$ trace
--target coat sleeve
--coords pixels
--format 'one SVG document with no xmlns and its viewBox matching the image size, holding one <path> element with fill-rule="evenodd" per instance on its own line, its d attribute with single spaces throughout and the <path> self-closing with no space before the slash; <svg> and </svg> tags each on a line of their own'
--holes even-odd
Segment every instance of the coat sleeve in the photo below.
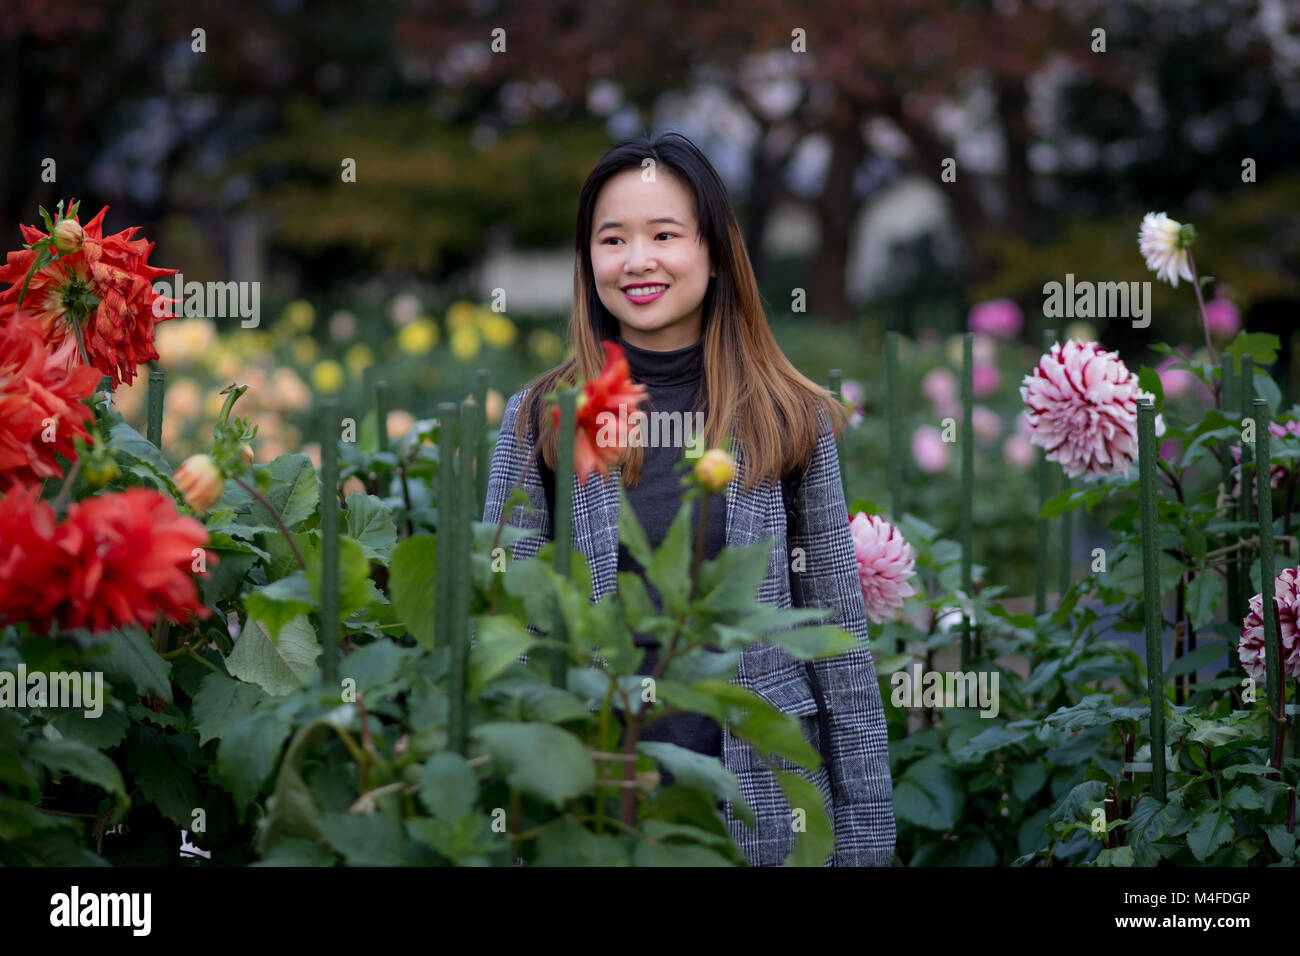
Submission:
<svg viewBox="0 0 1300 956">
<path fill-rule="evenodd" d="M 797 582 L 802 606 L 828 608 L 834 614 L 823 623 L 843 628 L 857 638 L 860 647 L 836 657 L 813 662 L 827 700 L 839 801 L 834 804 L 835 866 L 891 866 L 893 859 L 896 833 L 884 711 L 869 642 L 865 610 L 842 485 L 836 443 L 827 413 L 819 412 L 822 427 L 815 452 L 808 465 L 794 500 L 796 517 L 789 548 L 801 547 L 806 558 Z"/>
<path fill-rule="evenodd" d="M 501 424 L 494 448 L 488 478 L 483 519 L 483 523 L 496 524 L 500 522 L 505 504 L 533 452 L 532 445 L 518 441 L 515 435 L 515 423 L 522 401 L 529 389 L 523 389 L 510 398 L 504 410 Z M 529 505 L 516 505 L 506 523 L 519 528 L 541 532 L 517 541 L 512 550 L 512 557 L 518 559 L 533 556 L 550 537 L 550 518 L 537 464 L 532 463 L 519 486 L 528 494 Z"/>
</svg>

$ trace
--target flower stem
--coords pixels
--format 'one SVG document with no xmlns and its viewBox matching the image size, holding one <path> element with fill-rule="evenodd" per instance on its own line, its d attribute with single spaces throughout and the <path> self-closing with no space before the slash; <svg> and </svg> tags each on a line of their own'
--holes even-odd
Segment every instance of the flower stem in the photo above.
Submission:
<svg viewBox="0 0 1300 956">
<path fill-rule="evenodd" d="M 1190 247 L 1186 248 L 1189 268 L 1192 273 L 1192 281 L 1199 309 L 1210 366 L 1218 363 L 1211 341 L 1202 293 L 1197 272 Z"/>
<path fill-rule="evenodd" d="M 272 516 L 279 529 L 288 543 L 300 566 L 305 572 L 306 568 L 305 561 L 295 541 L 276 510 L 270 504 L 262 494 L 239 478 L 231 478 L 231 480 L 261 504 Z"/>
</svg>

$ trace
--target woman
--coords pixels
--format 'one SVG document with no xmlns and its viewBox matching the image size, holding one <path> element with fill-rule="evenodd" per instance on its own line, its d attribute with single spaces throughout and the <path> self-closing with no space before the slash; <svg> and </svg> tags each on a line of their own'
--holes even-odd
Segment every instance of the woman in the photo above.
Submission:
<svg viewBox="0 0 1300 956">
<path fill-rule="evenodd" d="M 729 435 L 738 471 L 725 492 L 711 500 L 704 557 L 773 537 L 776 541 L 758 600 L 779 607 L 822 607 L 834 612 L 824 623 L 842 627 L 861 641 L 853 652 L 803 665 L 769 642 L 744 650 L 735 680 L 801 721 L 805 735 L 824 757 L 812 779 L 824 795 L 837 842 L 827 865 L 891 865 L 895 836 L 885 720 L 868 642 L 864 608 L 840 477 L 834 434 L 848 419 L 835 397 L 799 373 L 782 354 L 767 324 L 749 259 L 725 187 L 709 162 L 689 140 L 671 132 L 654 140 L 620 143 L 598 162 L 580 191 L 571 332 L 575 355 L 512 396 L 504 412 L 489 477 L 484 522 L 499 523 L 505 500 L 541 435 L 543 460 L 522 479 L 532 510 L 516 507 L 509 523 L 543 532 L 518 541 L 512 556 L 529 558 L 554 534 L 550 518 L 557 439 L 541 398 L 563 382 L 596 378 L 604 361 L 604 341 L 622 345 L 633 379 L 648 386 L 643 411 L 676 413 L 687 425 L 704 422 L 703 447 L 720 447 Z M 685 449 L 651 443 L 631 444 L 610 471 L 613 481 L 574 482 L 573 544 L 591 563 L 594 599 L 616 588 L 618 571 L 644 571 L 618 540 L 619 481 L 653 548 L 659 546 L 681 502 L 676 468 Z M 641 739 L 667 740 L 716 757 L 735 775 L 758 824 L 751 830 L 725 806 L 728 829 L 753 865 L 780 865 L 795 845 L 791 812 L 776 778 L 753 749 L 705 716 L 681 713 L 652 723 Z M 652 671 L 658 643 L 649 635 L 636 636 L 648 650 L 641 674 Z"/>
</svg>

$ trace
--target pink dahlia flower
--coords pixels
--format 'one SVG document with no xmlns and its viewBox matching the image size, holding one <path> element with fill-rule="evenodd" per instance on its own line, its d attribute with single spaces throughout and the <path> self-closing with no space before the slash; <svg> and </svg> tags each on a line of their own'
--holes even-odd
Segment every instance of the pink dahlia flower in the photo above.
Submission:
<svg viewBox="0 0 1300 956">
<path fill-rule="evenodd" d="M 973 307 L 968 316 L 968 329 L 972 332 L 985 334 L 1006 339 L 1014 338 L 1019 333 L 1022 326 L 1022 316 L 1020 308 L 1014 301 L 1005 298 L 980 303 Z"/>
<path fill-rule="evenodd" d="M 1033 372 L 1026 376 L 1020 390 L 1033 431 L 1031 442 L 1045 450 L 1047 460 L 1059 462 L 1071 478 L 1086 474 L 1101 476 L 1126 473 L 1138 456 L 1137 399 L 1154 397 L 1139 388 L 1136 374 L 1130 372 L 1115 352 L 1108 352 L 1097 342 L 1082 343 L 1070 339 L 1063 346 L 1058 342 L 1040 360 Z M 1155 436 L 1162 436 L 1166 430 L 1161 414 L 1155 417 Z"/>
<path fill-rule="evenodd" d="M 1278 613 L 1278 628 L 1281 641 L 1281 657 L 1284 679 L 1300 679 L 1300 630 L 1296 624 L 1300 613 L 1300 576 L 1296 569 L 1285 569 L 1276 577 L 1274 585 L 1275 603 Z M 1262 609 L 1262 594 L 1256 594 L 1249 600 L 1249 608 L 1239 642 L 1238 653 L 1242 665 L 1249 675 L 1259 683 L 1266 679 L 1264 632 Z"/>
<path fill-rule="evenodd" d="M 1288 435 L 1295 436 L 1300 435 L 1300 421 L 1269 422 L 1269 433 L 1272 438 L 1281 438 Z M 1232 496 L 1237 499 L 1241 494 L 1241 466 L 1242 452 L 1240 443 L 1230 447 L 1235 464 L 1231 471 L 1234 481 Z M 1270 468 L 1270 487 L 1277 490 L 1290 473 L 1285 466 L 1273 463 Z M 1252 500 L 1258 501 L 1257 487 L 1252 477 Z"/>
<path fill-rule="evenodd" d="M 940 431 L 932 426 L 922 426 L 915 431 L 912 438 L 911 449 L 914 459 L 921 470 L 927 474 L 941 474 L 947 469 L 949 457 L 948 443 L 944 442 Z"/>
<path fill-rule="evenodd" d="M 1233 303 L 1225 298 L 1217 298 L 1205 304 L 1205 320 L 1212 335 L 1219 338 L 1229 339 L 1241 329 L 1241 317 L 1239 311 Z"/>
<path fill-rule="evenodd" d="M 859 512 L 849 521 L 867 617 L 877 624 L 898 617 L 907 597 L 915 593 L 908 581 L 914 574 L 915 552 L 897 529 L 881 517 Z"/>
<path fill-rule="evenodd" d="M 946 368 L 938 367 L 933 369 L 924 376 L 921 383 L 922 394 L 936 411 L 941 415 L 950 413 L 955 406 L 958 395 L 958 383 L 954 374 Z"/>
</svg>

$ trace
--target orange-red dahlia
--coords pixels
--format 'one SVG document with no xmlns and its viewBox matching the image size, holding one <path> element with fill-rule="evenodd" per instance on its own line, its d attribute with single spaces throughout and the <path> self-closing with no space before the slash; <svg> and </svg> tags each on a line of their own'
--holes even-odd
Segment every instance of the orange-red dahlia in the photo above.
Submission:
<svg viewBox="0 0 1300 956">
<path fill-rule="evenodd" d="M 24 621 L 40 632 L 71 628 L 101 631 L 132 625 L 150 628 L 159 614 L 176 623 L 194 614 L 205 620 L 212 611 L 201 602 L 191 570 L 208 539 L 207 530 L 196 519 L 179 515 L 171 498 L 152 489 L 138 488 L 96 496 L 70 506 L 66 521 L 57 524 L 50 504 L 39 500 L 33 487 L 20 487 L 0 501 L 0 624 Z M 206 563 L 216 563 L 215 555 L 203 554 Z"/>
<path fill-rule="evenodd" d="M 63 474 L 55 453 L 69 460 L 76 458 L 74 437 L 90 438 L 84 424 L 93 419 L 93 411 L 80 400 L 91 395 L 101 379 L 98 370 L 77 363 L 69 367 L 67 349 L 55 354 L 48 353 L 37 321 L 25 314 L 0 326 L 0 491 L 6 491 L 18 483 L 37 482 Z"/>
<path fill-rule="evenodd" d="M 51 351 L 60 351 L 65 341 L 75 338 L 69 322 L 79 314 L 89 363 L 116 383 L 132 383 L 139 363 L 159 358 L 154 346 L 154 327 L 158 321 L 173 317 L 169 305 L 176 300 L 159 296 L 153 289 L 152 280 L 174 274 L 177 270 L 155 268 L 146 263 L 154 244 L 144 239 L 130 240 L 139 227 L 131 227 L 115 235 L 102 238 L 102 220 L 109 207 L 104 207 L 83 229 L 83 241 L 79 251 L 51 262 L 32 276 L 23 301 L 22 313 L 37 316 Z M 14 314 L 22 284 L 37 252 L 29 249 L 8 253 L 6 266 L 0 267 L 0 280 L 12 285 L 0 294 L 0 324 L 9 321 Z M 33 245 L 47 236 L 34 226 L 20 226 L 25 241 Z"/>
<path fill-rule="evenodd" d="M 577 399 L 574 465 L 580 484 L 585 484 L 592 472 L 598 471 L 603 479 L 607 477 L 609 464 L 616 462 L 627 446 L 629 433 L 636 425 L 631 415 L 647 397 L 645 385 L 631 381 L 629 364 L 621 345 L 604 340 L 605 363 L 599 376 L 585 384 Z M 552 423 L 555 428 L 559 428 L 559 407 L 552 408 Z"/>
</svg>

